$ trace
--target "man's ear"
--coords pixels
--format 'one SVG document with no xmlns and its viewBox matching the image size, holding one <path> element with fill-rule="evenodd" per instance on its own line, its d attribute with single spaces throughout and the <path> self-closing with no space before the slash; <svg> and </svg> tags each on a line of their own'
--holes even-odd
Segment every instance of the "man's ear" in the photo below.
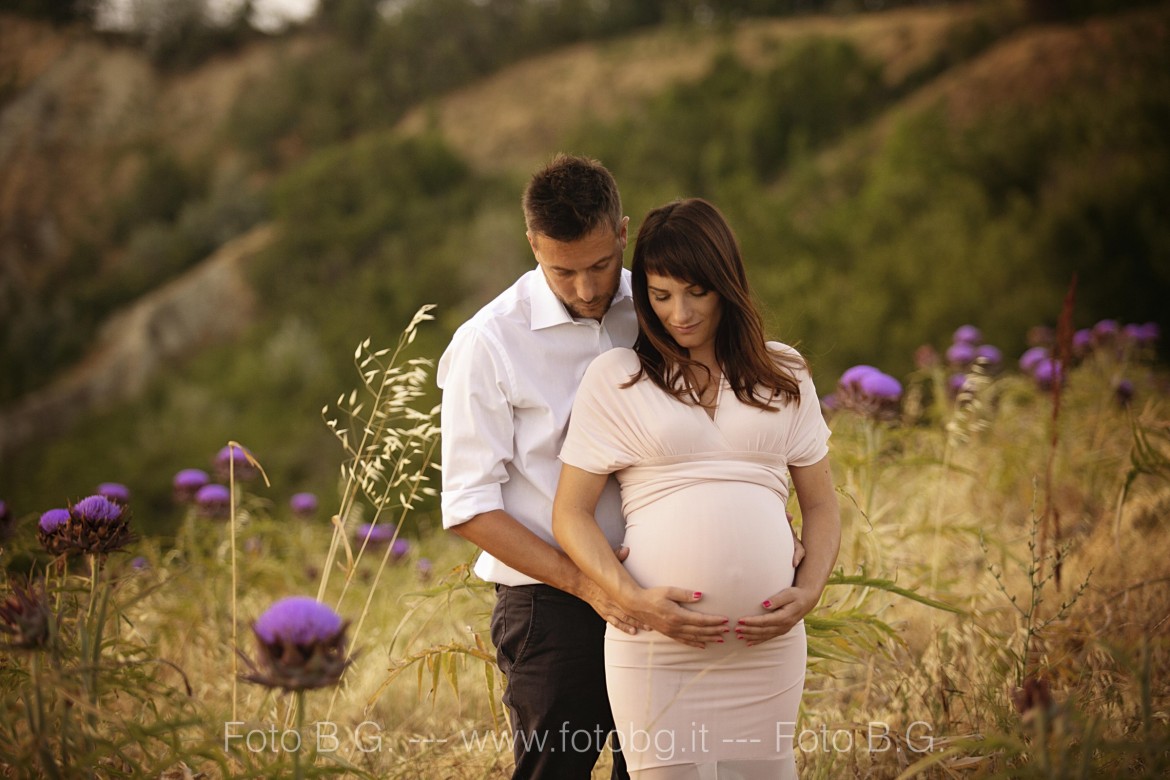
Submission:
<svg viewBox="0 0 1170 780">
<path fill-rule="evenodd" d="M 622 219 L 619 234 L 619 238 L 623 252 L 627 248 L 629 217 L 625 215 Z"/>
</svg>

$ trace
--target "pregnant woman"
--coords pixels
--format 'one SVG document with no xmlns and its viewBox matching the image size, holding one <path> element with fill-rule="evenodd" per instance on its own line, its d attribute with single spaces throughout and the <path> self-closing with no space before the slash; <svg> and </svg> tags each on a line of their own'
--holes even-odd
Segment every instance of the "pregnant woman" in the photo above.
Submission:
<svg viewBox="0 0 1170 780">
<path fill-rule="evenodd" d="M 806 363 L 793 348 L 764 339 L 761 319 L 752 303 L 736 238 L 717 208 L 699 198 L 671 203 L 649 212 L 636 240 L 631 278 L 641 333 L 633 349 L 608 350 L 591 364 L 579 389 L 561 456 L 563 466 L 553 512 L 553 530 L 564 551 L 629 613 L 651 629 L 631 635 L 609 627 L 605 647 L 607 686 L 622 750 L 636 780 L 757 780 L 796 777 L 792 739 L 805 675 L 806 647 L 803 618 L 818 602 L 840 546 L 840 519 L 827 455 L 829 434 Z M 615 474 L 621 488 L 629 558 L 619 564 L 592 515 L 608 475 Z M 794 571 L 792 534 L 785 515 L 790 477 L 801 509 L 805 558 Z M 698 626 L 691 610 L 709 615 Z"/>
</svg>

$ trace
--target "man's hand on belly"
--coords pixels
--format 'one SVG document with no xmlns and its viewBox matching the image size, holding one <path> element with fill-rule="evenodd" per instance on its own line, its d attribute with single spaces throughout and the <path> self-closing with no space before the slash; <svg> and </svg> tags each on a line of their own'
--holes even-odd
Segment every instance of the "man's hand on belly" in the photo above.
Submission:
<svg viewBox="0 0 1170 780">
<path fill-rule="evenodd" d="M 639 590 L 628 599 L 625 604 L 630 614 L 643 621 L 653 629 L 678 642 L 701 649 L 709 642 L 723 643 L 725 634 L 729 633 L 727 617 L 702 613 L 686 608 L 683 604 L 695 603 L 703 597 L 701 593 L 674 587 L 654 587 Z"/>
</svg>

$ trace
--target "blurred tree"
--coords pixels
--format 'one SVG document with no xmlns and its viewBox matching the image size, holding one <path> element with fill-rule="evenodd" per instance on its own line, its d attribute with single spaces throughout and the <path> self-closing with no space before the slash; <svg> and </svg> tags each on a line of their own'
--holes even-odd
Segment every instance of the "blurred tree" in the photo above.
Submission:
<svg viewBox="0 0 1170 780">
<path fill-rule="evenodd" d="M 0 0 L 0 13 L 11 13 L 45 19 L 55 24 L 65 24 L 75 22 L 92 23 L 99 0 Z"/>
<path fill-rule="evenodd" d="M 326 2 L 319 2 L 313 20 L 320 28 L 335 33 L 351 45 L 364 46 L 383 21 L 380 8 L 384 3 L 380 0 L 330 0 Z"/>
</svg>

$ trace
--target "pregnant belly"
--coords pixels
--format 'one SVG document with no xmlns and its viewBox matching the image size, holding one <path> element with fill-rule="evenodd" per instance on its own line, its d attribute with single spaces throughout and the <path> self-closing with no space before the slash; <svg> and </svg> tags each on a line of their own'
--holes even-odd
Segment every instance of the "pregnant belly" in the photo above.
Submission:
<svg viewBox="0 0 1170 780">
<path fill-rule="evenodd" d="M 629 515 L 624 543 L 631 551 L 624 565 L 642 587 L 673 586 L 704 593 L 702 599 L 691 607 L 699 611 L 728 617 L 733 624 L 737 618 L 765 613 L 761 603 L 792 583 L 794 570 L 792 566 L 793 542 L 783 503 L 773 491 L 752 483 L 710 482 L 682 489 Z"/>
</svg>

